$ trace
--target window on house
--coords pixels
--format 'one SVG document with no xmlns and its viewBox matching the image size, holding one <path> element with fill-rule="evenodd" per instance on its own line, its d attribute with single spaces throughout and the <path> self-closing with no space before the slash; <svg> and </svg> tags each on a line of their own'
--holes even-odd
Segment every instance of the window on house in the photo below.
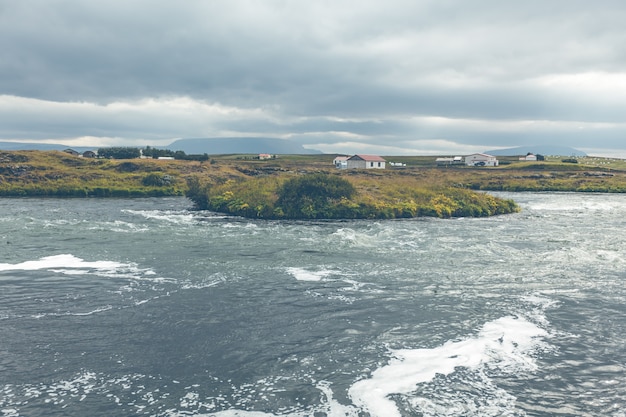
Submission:
<svg viewBox="0 0 626 417">
<path fill-rule="evenodd" d="M 370 162 L 370 167 L 373 167 L 374 165 L 374 163 L 372 162 Z"/>
</svg>

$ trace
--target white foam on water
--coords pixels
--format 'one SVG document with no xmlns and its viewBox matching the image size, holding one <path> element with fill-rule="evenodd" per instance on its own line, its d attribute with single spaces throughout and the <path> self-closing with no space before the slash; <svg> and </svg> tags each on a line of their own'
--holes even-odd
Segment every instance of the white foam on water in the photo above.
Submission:
<svg viewBox="0 0 626 417">
<path fill-rule="evenodd" d="M 49 317 L 75 316 L 89 316 L 108 311 L 113 309 L 114 307 L 110 305 L 105 305 L 107 306 L 100 307 L 93 310 L 88 311 L 84 312 L 76 312 L 54 313 L 40 313 L 32 315 L 31 318 L 38 319 Z"/>
<path fill-rule="evenodd" d="M 202 417 L 300 417 L 310 417 L 314 415 L 323 415 L 329 417 L 359 417 L 359 410 L 351 405 L 343 405 L 333 398 L 333 394 L 330 383 L 326 381 L 320 381 L 315 386 L 322 392 L 322 401 L 320 405 L 313 407 L 313 409 L 298 411 L 285 411 L 278 414 L 256 411 L 239 410 L 235 409 L 198 414 L 194 413 L 195 416 Z M 198 405 L 198 396 L 194 393 L 189 393 L 181 399 L 181 407 L 184 408 L 190 403 L 194 405 Z M 168 414 L 169 417 L 180 417 L 189 415 L 189 411 L 177 411 L 171 410 Z"/>
<path fill-rule="evenodd" d="M 219 278 L 221 279 L 209 280 L 205 280 L 198 282 L 188 282 L 181 285 L 180 288 L 184 290 L 195 289 L 203 289 L 212 287 L 216 286 L 225 282 L 225 279 Z"/>
<path fill-rule="evenodd" d="M 176 224 L 190 224 L 194 222 L 194 215 L 188 212 L 172 211 L 150 210 L 122 210 L 122 212 L 141 216 L 147 219 L 158 220 Z"/>
<path fill-rule="evenodd" d="M 163 292 L 161 286 L 166 283 L 177 283 L 177 280 L 158 276 L 153 270 L 138 268 L 134 263 L 123 263 L 112 261 L 87 261 L 70 254 L 57 255 L 44 257 L 39 259 L 12 264 L 8 263 L 0 263 L 0 273 L 15 271 L 44 271 L 68 277 L 68 282 L 73 282 L 73 277 L 79 276 L 92 277 L 101 277 L 120 285 L 116 290 L 109 288 L 106 294 L 118 294 L 122 297 L 113 301 L 108 297 L 104 300 L 95 294 L 80 292 L 61 295 L 59 297 L 68 302 L 62 310 L 53 303 L 49 306 L 53 311 L 40 311 L 24 316 L 36 319 L 48 317 L 71 316 L 89 316 L 120 308 L 144 304 L 159 297 L 143 295 L 147 289 L 150 293 L 154 291 Z M 86 297 L 90 300 L 85 307 L 81 301 L 74 302 Z M 0 316 L 0 319 L 20 317 L 20 314 L 13 316 Z M 138 294 L 142 299 L 138 300 L 134 294 Z M 43 304 L 40 308 L 47 308 L 48 304 Z"/>
<path fill-rule="evenodd" d="M 604 211 L 623 210 L 623 206 L 621 201 L 614 199 L 610 200 L 599 194 L 589 195 L 584 196 L 584 201 L 574 201 L 570 203 L 565 202 L 561 199 L 550 201 L 532 202 L 527 205 L 530 209 L 540 211 L 553 211 L 574 212 L 597 211 Z"/>
<path fill-rule="evenodd" d="M 123 233 L 135 233 L 146 232 L 150 229 L 145 225 L 140 225 L 133 223 L 117 220 L 112 222 L 92 223 L 88 226 L 86 226 L 86 230 L 97 231 L 103 231 Z"/>
<path fill-rule="evenodd" d="M 333 394 L 330 383 L 326 381 L 321 381 L 317 384 L 317 388 L 321 391 L 324 396 L 321 408 L 327 417 L 359 417 L 359 412 L 355 407 L 348 405 L 343 405 L 333 398 Z"/>
<path fill-rule="evenodd" d="M 239 222 L 235 223 L 226 223 L 221 227 L 226 228 L 240 229 L 251 230 L 258 229 L 258 227 L 256 224 L 249 222 Z"/>
<path fill-rule="evenodd" d="M 351 304 L 355 302 L 358 296 L 367 293 L 379 293 L 380 290 L 376 284 L 360 282 L 349 277 L 355 274 L 353 274 L 333 269 L 328 269 L 310 270 L 305 268 L 291 267 L 285 270 L 298 281 L 314 283 L 321 281 L 333 284 L 324 287 L 323 289 L 310 288 L 305 292 L 315 297 L 324 297 L 328 299 Z"/>
<path fill-rule="evenodd" d="M 303 268 L 291 267 L 286 269 L 288 273 L 292 275 L 296 280 L 301 281 L 320 281 L 324 278 L 333 274 L 337 273 L 337 271 L 329 270 L 310 271 Z"/>
<path fill-rule="evenodd" d="M 343 243 L 350 246 L 363 247 L 371 247 L 376 246 L 378 241 L 374 234 L 370 234 L 363 232 L 359 232 L 351 228 L 340 228 L 329 236 L 335 242 Z"/>
<path fill-rule="evenodd" d="M 156 276 L 156 273 L 150 269 L 143 269 L 139 268 L 134 264 L 129 264 L 112 261 L 87 261 L 70 254 L 63 254 L 44 257 L 37 260 L 27 261 L 15 264 L 4 263 L 0 263 L 0 272 L 9 271 L 29 271 L 44 270 L 65 275 L 93 275 L 108 278 L 118 278 L 129 279 L 135 281 L 148 281 L 154 283 L 163 283 L 176 282 L 175 279 L 160 277 Z"/>
<path fill-rule="evenodd" d="M 200 417 L 278 417 L 274 414 L 271 414 L 263 412 L 252 411 L 232 410 L 227 410 L 214 413 L 204 414 L 194 414 L 195 416 Z M 310 414 L 301 413 L 297 414 L 280 415 L 286 417 L 305 417 L 310 416 Z M 178 416 L 189 415 L 186 411 L 184 414 L 169 414 L 170 417 Z"/>
<path fill-rule="evenodd" d="M 373 417 L 402 417 L 394 400 L 389 397 L 394 394 L 408 395 L 415 391 L 418 384 L 429 382 L 439 375 L 449 375 L 459 367 L 472 369 L 495 366 L 502 370 L 513 373 L 522 370 L 527 372 L 536 369 L 536 364 L 530 354 L 538 345 L 543 337 L 547 336 L 547 332 L 529 321 L 520 317 L 506 316 L 485 324 L 477 336 L 458 341 L 450 341 L 441 346 L 431 349 L 403 349 L 391 351 L 392 359 L 389 364 L 374 371 L 370 378 L 357 381 L 349 390 L 349 395 L 355 405 L 367 412 Z"/>
<path fill-rule="evenodd" d="M 37 260 L 27 261 L 15 264 L 4 263 L 0 263 L 0 272 L 9 271 L 29 271 L 44 270 L 65 275 L 75 275 L 88 274 L 111 278 L 125 278 L 140 281 L 148 281 L 158 283 L 175 282 L 176 280 L 162 277 L 158 277 L 154 271 L 150 269 L 142 269 L 131 263 L 123 263 L 112 261 L 87 261 L 70 254 L 63 254 L 44 257 Z"/>
<path fill-rule="evenodd" d="M 34 261 L 26 261 L 18 264 L 0 263 L 0 271 L 26 270 L 30 271 L 35 270 L 47 270 L 61 268 L 75 269 L 76 268 L 86 268 L 109 271 L 128 266 L 121 263 L 110 261 L 102 261 L 88 262 L 69 254 L 60 254 L 62 255 L 47 256 Z"/>
</svg>

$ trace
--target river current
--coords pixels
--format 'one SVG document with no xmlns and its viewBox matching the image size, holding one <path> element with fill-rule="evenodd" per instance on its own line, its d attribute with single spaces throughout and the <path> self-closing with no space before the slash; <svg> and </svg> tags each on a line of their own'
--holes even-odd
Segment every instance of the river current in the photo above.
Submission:
<svg viewBox="0 0 626 417">
<path fill-rule="evenodd" d="M 0 416 L 145 416 L 288 417 L 505 416 L 626 416 L 626 195 L 551 193 L 497 194 L 518 201 L 521 213 L 487 218 L 304 222 L 255 221 L 190 210 L 192 204 L 184 198 L 136 199 L 0 199 Z"/>
</svg>

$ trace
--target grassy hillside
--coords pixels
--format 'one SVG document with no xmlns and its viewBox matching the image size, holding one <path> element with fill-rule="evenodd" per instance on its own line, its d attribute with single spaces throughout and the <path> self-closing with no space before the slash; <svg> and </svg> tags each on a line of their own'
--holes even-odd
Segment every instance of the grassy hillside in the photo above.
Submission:
<svg viewBox="0 0 626 417">
<path fill-rule="evenodd" d="M 0 196 L 58 196 L 62 197 L 111 196 L 147 196 L 184 195 L 187 187 L 185 177 L 192 173 L 202 173 L 202 168 L 199 162 L 180 163 L 177 161 L 145 160 L 135 159 L 118 161 L 77 157 L 59 151 L 18 151 L 12 152 L 0 151 Z"/>
</svg>

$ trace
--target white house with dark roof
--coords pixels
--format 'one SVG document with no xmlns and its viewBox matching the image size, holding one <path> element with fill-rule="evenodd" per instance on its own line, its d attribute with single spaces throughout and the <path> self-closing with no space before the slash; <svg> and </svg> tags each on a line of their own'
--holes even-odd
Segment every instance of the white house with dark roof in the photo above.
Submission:
<svg viewBox="0 0 626 417">
<path fill-rule="evenodd" d="M 385 169 L 386 161 L 385 159 L 379 156 L 375 155 L 368 155 L 358 154 L 353 156 L 352 156 L 347 159 L 347 168 L 349 169 L 353 168 L 358 169 Z"/>
</svg>

